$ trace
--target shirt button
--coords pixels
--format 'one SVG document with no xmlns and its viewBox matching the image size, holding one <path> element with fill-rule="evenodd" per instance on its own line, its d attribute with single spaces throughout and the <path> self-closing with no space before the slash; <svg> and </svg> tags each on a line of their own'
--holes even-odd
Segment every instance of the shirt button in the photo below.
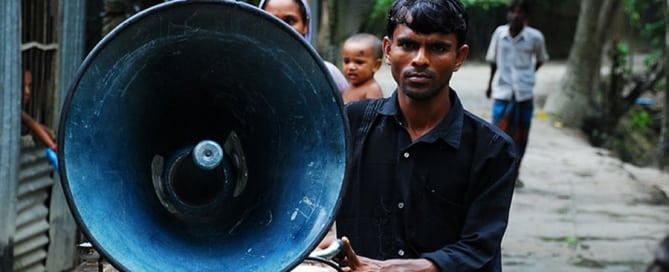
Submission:
<svg viewBox="0 0 669 272">
<path fill-rule="evenodd" d="M 409 158 L 410 154 L 407 152 L 406 152 L 403 154 L 404 158 Z"/>
<path fill-rule="evenodd" d="M 404 256 L 405 254 L 404 250 L 400 249 L 399 251 L 398 249 L 398 255 L 400 256 Z"/>
<path fill-rule="evenodd" d="M 401 209 L 405 208 L 404 207 L 404 203 L 403 202 L 399 202 L 398 204 L 398 208 Z"/>
</svg>

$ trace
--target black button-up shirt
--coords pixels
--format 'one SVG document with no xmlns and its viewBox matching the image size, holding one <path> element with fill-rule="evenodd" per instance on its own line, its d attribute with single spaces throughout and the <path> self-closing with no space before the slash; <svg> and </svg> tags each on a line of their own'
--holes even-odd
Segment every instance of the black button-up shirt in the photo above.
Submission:
<svg viewBox="0 0 669 272">
<path fill-rule="evenodd" d="M 409 258 L 426 258 L 432 261 L 443 271 L 501 271 L 500 243 L 507 224 L 514 183 L 517 174 L 515 168 L 516 157 L 512 140 L 496 127 L 464 110 L 455 92 L 450 90 L 451 110 L 440 124 L 429 132 L 413 142 L 405 128 L 397 100 L 397 93 L 383 101 L 376 119 L 365 141 L 361 158 L 354 158 L 344 199 L 336 220 L 338 236 L 348 236 L 357 254 L 376 259 Z M 354 143 L 361 136 L 357 132 L 361 117 L 352 110 L 352 104 L 347 107 Z"/>
</svg>

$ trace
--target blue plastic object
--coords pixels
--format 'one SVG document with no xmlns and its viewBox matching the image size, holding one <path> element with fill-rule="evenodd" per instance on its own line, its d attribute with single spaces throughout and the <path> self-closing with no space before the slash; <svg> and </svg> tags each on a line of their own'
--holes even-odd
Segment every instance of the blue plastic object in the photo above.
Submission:
<svg viewBox="0 0 669 272">
<path fill-rule="evenodd" d="M 347 123 L 340 96 L 321 59 L 306 41 L 284 23 L 257 8 L 241 2 L 213 1 L 170 1 L 142 12 L 128 19 L 101 41 L 84 61 L 64 103 L 58 137 L 60 172 L 67 199 L 78 223 L 94 245 L 116 268 L 128 271 L 288 271 L 299 264 L 326 234 L 338 209 L 350 152 Z M 189 185 L 188 174 L 176 178 L 185 185 L 174 194 L 197 208 L 210 204 L 209 199 L 190 199 L 211 194 L 211 199 L 226 201 L 212 216 L 192 219 L 171 213 L 159 200 L 154 180 L 163 177 L 163 168 L 178 151 L 207 139 L 223 144 L 232 131 L 238 135 L 248 171 L 246 184 L 239 194 L 226 185 L 222 189 L 200 190 Z M 233 194 L 222 199 L 219 194 Z"/>
<path fill-rule="evenodd" d="M 635 102 L 636 104 L 641 105 L 654 105 L 656 104 L 656 100 L 652 98 L 637 98 Z"/>
<path fill-rule="evenodd" d="M 46 148 L 45 151 L 47 158 L 49 162 L 54 168 L 57 174 L 59 171 L 58 157 L 56 152 L 52 149 L 50 148 Z"/>
</svg>

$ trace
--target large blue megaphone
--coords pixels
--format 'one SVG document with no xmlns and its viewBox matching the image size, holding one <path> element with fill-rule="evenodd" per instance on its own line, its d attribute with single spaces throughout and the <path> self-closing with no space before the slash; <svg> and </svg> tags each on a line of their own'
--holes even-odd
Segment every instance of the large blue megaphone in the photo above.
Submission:
<svg viewBox="0 0 669 272">
<path fill-rule="evenodd" d="M 102 40 L 84 61 L 69 92 L 62 112 L 58 139 L 60 174 L 69 204 L 81 228 L 98 250 L 117 268 L 128 271 L 287 271 L 301 263 L 328 231 L 338 209 L 350 155 L 347 123 L 339 95 L 320 57 L 299 35 L 277 19 L 247 4 L 229 1 L 171 1 L 148 9 L 128 19 Z"/>
</svg>

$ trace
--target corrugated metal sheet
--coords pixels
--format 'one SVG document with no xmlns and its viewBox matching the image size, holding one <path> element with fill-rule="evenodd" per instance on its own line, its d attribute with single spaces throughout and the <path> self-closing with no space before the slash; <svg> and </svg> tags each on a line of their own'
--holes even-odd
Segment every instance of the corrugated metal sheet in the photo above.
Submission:
<svg viewBox="0 0 669 272">
<path fill-rule="evenodd" d="M 24 77 L 24 90 L 27 88 L 31 89 L 30 97 L 27 101 L 23 101 L 22 109 L 38 122 L 53 128 L 56 125 L 51 123 L 52 119 L 49 115 L 54 110 L 51 104 L 51 100 L 54 94 L 56 61 L 58 46 L 56 27 L 58 10 L 58 1 L 28 0 L 21 0 L 22 5 L 21 9 L 22 13 L 22 31 L 21 35 L 22 69 Z M 32 81 L 25 80 L 31 75 Z"/>
<path fill-rule="evenodd" d="M 19 183 L 17 197 L 18 202 L 17 209 L 16 232 L 14 238 L 14 271 L 28 272 L 33 271 L 46 271 L 45 263 L 47 254 L 49 223 L 48 219 L 49 211 L 48 203 L 49 195 L 54 181 L 52 177 L 53 170 L 46 157 L 44 147 L 36 146 L 31 136 L 23 136 L 20 160 Z"/>
<path fill-rule="evenodd" d="M 46 262 L 50 240 L 49 235 L 49 202 L 54 181 L 52 177 L 53 170 L 46 157 L 45 150 L 42 144 L 36 144 L 27 131 L 22 131 L 27 135 L 22 137 L 21 144 L 17 192 L 16 196 L 17 204 L 16 231 L 14 235 L 14 271 L 26 272 L 31 271 L 47 271 Z M 58 1 L 21 0 L 21 18 L 22 22 L 21 35 L 22 69 L 24 76 L 24 85 L 22 90 L 29 90 L 29 96 L 22 99 L 22 110 L 38 122 L 51 127 L 47 113 L 50 108 L 49 100 L 53 92 L 55 72 L 55 59 L 57 51 L 57 36 L 55 30 Z"/>
<path fill-rule="evenodd" d="M 16 197 L 20 144 L 20 115 L 15 114 L 20 110 L 19 106 L 21 85 L 21 64 L 19 55 L 20 49 L 20 7 L 18 1 L 0 1 L 0 271 L 11 271 L 13 266 L 13 237 L 15 230 L 16 208 Z"/>
<path fill-rule="evenodd" d="M 10 1 L 0 0 L 0 23 L 2 42 L 0 60 L 0 80 L 3 90 L 0 100 L 1 117 L 0 128 L 0 187 L 8 189 L 0 191 L 0 272 L 22 271 L 66 271 L 74 267 L 76 256 L 76 223 L 69 212 L 63 191 L 55 176 L 41 144 L 36 145 L 26 128 L 20 125 L 21 119 L 19 115 L 12 118 L 18 111 L 19 100 L 22 111 L 38 122 L 54 130 L 62 101 L 54 78 L 60 74 L 62 84 L 68 84 L 82 57 L 84 51 L 71 49 L 81 47 L 83 43 L 85 0 L 30 0 Z M 60 35 L 66 39 L 68 52 L 61 52 Z M 57 73 L 58 64 L 69 68 Z M 58 59 L 59 53 L 68 54 L 66 58 Z"/>
</svg>

